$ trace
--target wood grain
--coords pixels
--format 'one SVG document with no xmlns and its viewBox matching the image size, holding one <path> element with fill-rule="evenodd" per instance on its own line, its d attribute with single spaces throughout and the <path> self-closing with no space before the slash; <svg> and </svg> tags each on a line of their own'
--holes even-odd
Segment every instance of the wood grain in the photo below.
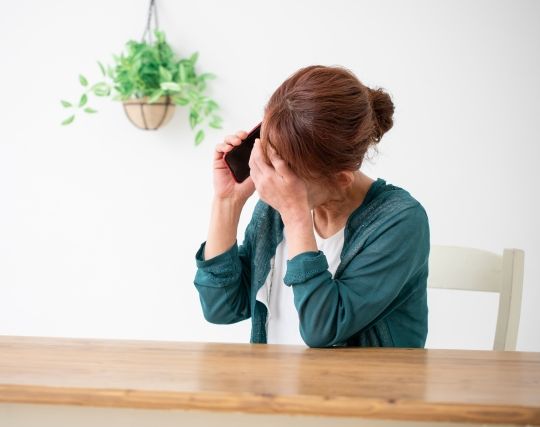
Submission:
<svg viewBox="0 0 540 427">
<path fill-rule="evenodd" d="M 540 424 L 540 353 L 376 348 L 344 348 L 322 349 L 283 345 L 212 343 L 9 336 L 0 336 L 0 402 L 64 404 L 89 406 L 176 409 L 355 417 L 404 420 L 528 424 Z"/>
</svg>

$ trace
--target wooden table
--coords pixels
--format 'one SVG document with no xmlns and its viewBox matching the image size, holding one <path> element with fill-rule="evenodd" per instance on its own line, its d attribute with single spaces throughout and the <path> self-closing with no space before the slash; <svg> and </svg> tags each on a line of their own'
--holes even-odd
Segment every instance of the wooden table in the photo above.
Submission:
<svg viewBox="0 0 540 427">
<path fill-rule="evenodd" d="M 540 424 L 540 353 L 376 348 L 343 348 L 321 349 L 285 345 L 241 344 L 5 336 L 0 336 L 0 425 L 14 425 L 16 408 L 43 408 L 48 405 L 85 409 L 114 408 L 144 409 L 151 413 L 174 410 L 181 414 L 192 411 L 220 413 L 219 425 L 224 425 L 225 415 L 269 414 L 287 416 L 301 425 L 306 416 L 310 416 L 332 425 L 341 420 L 349 425 L 377 425 L 375 420 L 397 420 L 403 422 L 444 422 L 459 423 Z"/>
</svg>

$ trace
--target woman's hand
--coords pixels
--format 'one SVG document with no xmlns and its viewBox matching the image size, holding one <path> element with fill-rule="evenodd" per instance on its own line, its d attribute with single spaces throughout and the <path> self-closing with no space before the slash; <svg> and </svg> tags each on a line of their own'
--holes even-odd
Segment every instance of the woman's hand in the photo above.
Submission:
<svg viewBox="0 0 540 427">
<path fill-rule="evenodd" d="M 250 158 L 249 164 L 251 177 L 258 192 L 261 199 L 270 205 L 280 213 L 284 221 L 303 218 L 309 211 L 308 191 L 305 183 L 300 177 L 296 175 L 283 159 L 279 156 L 271 146 L 268 147 L 268 157 L 271 163 L 267 164 L 260 146 L 260 140 L 256 139 Z"/>
<path fill-rule="evenodd" d="M 255 192 L 255 186 L 250 176 L 240 184 L 235 181 L 228 167 L 223 158 L 224 154 L 241 144 L 248 134 L 246 131 L 239 131 L 234 135 L 230 135 L 226 136 L 224 142 L 216 145 L 213 162 L 213 177 L 215 197 L 222 199 L 231 199 L 243 203 Z"/>
</svg>

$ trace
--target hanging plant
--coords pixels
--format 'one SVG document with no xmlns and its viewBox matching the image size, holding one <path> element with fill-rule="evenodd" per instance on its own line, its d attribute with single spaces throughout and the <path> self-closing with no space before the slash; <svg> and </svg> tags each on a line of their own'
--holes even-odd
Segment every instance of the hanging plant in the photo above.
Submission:
<svg viewBox="0 0 540 427">
<path fill-rule="evenodd" d="M 110 97 L 114 100 L 122 101 L 125 113 L 133 124 L 141 129 L 154 130 L 166 124 L 172 118 L 176 105 L 189 107 L 189 125 L 195 133 L 195 145 L 201 144 L 205 136 L 204 124 L 217 129 L 221 128 L 222 118 L 216 113 L 220 106 L 206 95 L 207 81 L 216 77 L 213 73 L 197 74 L 195 68 L 198 52 L 185 59 L 178 58 L 166 40 L 164 32 L 157 29 L 157 14 L 155 10 L 155 0 L 150 0 L 147 27 L 140 42 L 131 40 L 126 43 L 126 52 L 119 55 L 113 55 L 114 65 L 105 66 L 98 61 L 100 71 L 104 79 L 93 84 L 83 75 L 79 75 L 79 81 L 84 90 L 78 101 L 73 103 L 61 99 L 61 104 L 67 109 L 71 110 L 71 115 L 63 121 L 61 125 L 67 125 L 73 122 L 78 112 L 92 114 L 98 112 L 88 105 L 91 94 L 100 97 Z M 150 25 L 153 10 L 155 19 L 155 27 L 153 33 Z M 155 36 L 155 42 L 152 42 L 152 32 Z"/>
</svg>

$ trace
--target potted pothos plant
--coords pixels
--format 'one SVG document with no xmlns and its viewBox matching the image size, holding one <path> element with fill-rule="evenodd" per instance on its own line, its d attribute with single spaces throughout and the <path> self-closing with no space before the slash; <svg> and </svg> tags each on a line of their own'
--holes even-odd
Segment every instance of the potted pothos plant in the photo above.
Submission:
<svg viewBox="0 0 540 427">
<path fill-rule="evenodd" d="M 79 112 L 91 114 L 98 112 L 89 105 L 91 96 L 102 97 L 111 97 L 122 102 L 126 115 L 135 126 L 145 130 L 157 129 L 170 121 L 177 105 L 189 108 L 189 124 L 194 133 L 195 146 L 200 144 L 205 137 L 204 126 L 220 129 L 222 119 L 217 113 L 219 105 L 205 94 L 207 81 L 216 77 L 213 73 L 197 74 L 195 67 L 198 57 L 198 51 L 187 58 L 179 58 L 167 42 L 163 31 L 154 29 L 155 41 L 128 41 L 126 45 L 127 52 L 119 55 L 113 55 L 114 64 L 105 66 L 101 61 L 97 62 L 103 79 L 91 85 L 84 75 L 79 75 L 79 82 L 85 90 L 75 103 L 61 99 L 61 104 L 71 113 L 61 124 L 68 125 L 74 121 Z"/>
</svg>

